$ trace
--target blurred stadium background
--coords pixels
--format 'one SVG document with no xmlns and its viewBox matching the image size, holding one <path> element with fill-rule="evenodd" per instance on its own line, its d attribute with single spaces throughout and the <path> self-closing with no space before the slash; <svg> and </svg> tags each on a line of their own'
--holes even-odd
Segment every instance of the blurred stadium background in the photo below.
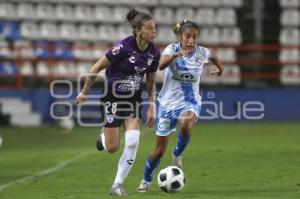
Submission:
<svg viewBox="0 0 300 199">
<path fill-rule="evenodd" d="M 194 21 L 200 25 L 200 44 L 215 50 L 225 66 L 224 76 L 218 78 L 209 76 L 207 66 L 202 77 L 203 98 L 218 102 L 222 100 L 224 104 L 224 114 L 231 115 L 237 112 L 237 102 L 254 101 L 259 101 L 264 104 L 265 112 L 263 120 L 300 120 L 300 89 L 300 59 L 300 21 L 299 0 L 174 0 L 23 0 L 1 0 L 0 5 L 0 77 L 0 124 L 15 126 L 36 126 L 56 122 L 50 114 L 52 109 L 57 119 L 63 116 L 72 116 L 75 122 L 79 118 L 88 122 L 98 117 L 95 106 L 89 105 L 81 115 L 77 115 L 77 109 L 70 103 L 76 95 L 77 81 L 84 82 L 78 76 L 87 72 L 93 63 L 100 57 L 118 40 L 131 34 L 132 30 L 124 21 L 124 17 L 129 9 L 133 7 L 151 13 L 157 22 L 158 35 L 155 43 L 163 49 L 167 43 L 177 41 L 172 31 L 172 27 L 176 22 L 186 18 Z M 163 81 L 163 72 L 158 72 L 158 83 Z M 100 88 L 96 83 L 95 92 Z M 49 88 L 53 88 L 52 96 Z"/>
</svg>

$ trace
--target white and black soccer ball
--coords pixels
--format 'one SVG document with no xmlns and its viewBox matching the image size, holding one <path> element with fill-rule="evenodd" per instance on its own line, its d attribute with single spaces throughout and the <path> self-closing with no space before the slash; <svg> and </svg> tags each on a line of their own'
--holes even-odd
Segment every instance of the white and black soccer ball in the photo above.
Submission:
<svg viewBox="0 0 300 199">
<path fill-rule="evenodd" d="M 179 167 L 175 166 L 169 166 L 159 171 L 157 179 L 158 183 L 158 184 L 161 189 L 166 192 L 177 192 L 183 189 L 183 188 L 185 184 L 185 177 L 183 172 Z"/>
</svg>

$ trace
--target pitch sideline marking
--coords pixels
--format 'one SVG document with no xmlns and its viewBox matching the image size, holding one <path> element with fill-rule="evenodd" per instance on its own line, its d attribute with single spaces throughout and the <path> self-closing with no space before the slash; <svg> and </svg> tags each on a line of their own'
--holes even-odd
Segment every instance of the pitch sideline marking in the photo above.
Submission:
<svg viewBox="0 0 300 199">
<path fill-rule="evenodd" d="M 35 178 L 38 177 L 44 176 L 54 172 L 61 169 L 70 164 L 84 157 L 97 152 L 98 151 L 93 151 L 91 152 L 83 153 L 76 156 L 68 160 L 63 161 L 58 163 L 53 167 L 47 169 L 43 171 L 37 173 L 33 175 L 24 177 L 11 182 L 0 186 L 0 191 L 2 191 L 7 188 L 13 185 L 17 184 L 21 184 L 27 181 Z"/>
<path fill-rule="evenodd" d="M 55 166 L 45 170 L 37 173 L 33 175 L 24 177 L 11 182 L 0 186 L 0 191 L 2 191 L 7 188 L 13 185 L 17 184 L 21 184 L 29 180 L 33 179 L 37 177 L 41 177 L 54 172 L 61 169 L 70 164 L 84 157 L 97 152 L 98 151 L 91 151 L 93 152 L 89 152 L 78 155 L 71 159 L 63 161 L 55 165 Z M 150 131 L 148 130 L 147 130 L 140 135 L 142 135 L 146 134 Z M 120 144 L 125 141 L 122 139 Z"/>
</svg>

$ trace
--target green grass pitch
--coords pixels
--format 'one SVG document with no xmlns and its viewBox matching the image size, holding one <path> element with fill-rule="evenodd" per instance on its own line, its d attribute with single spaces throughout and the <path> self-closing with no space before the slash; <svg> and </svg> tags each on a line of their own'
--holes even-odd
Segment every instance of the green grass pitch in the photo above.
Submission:
<svg viewBox="0 0 300 199">
<path fill-rule="evenodd" d="M 156 178 L 158 170 L 168 166 L 171 161 L 171 152 L 175 144 L 175 134 L 173 134 L 167 151 L 155 173 L 155 178 L 150 193 L 137 193 L 136 189 L 143 175 L 143 166 L 148 153 L 152 150 L 155 138 L 153 129 L 143 128 L 139 149 L 135 164 L 125 183 L 125 187 L 129 194 L 128 198 L 136 199 L 165 198 L 225 199 L 296 199 L 300 198 L 300 124 L 294 123 L 243 123 L 222 124 L 218 123 L 196 125 L 193 130 L 192 141 L 183 155 L 184 171 L 186 178 L 186 185 L 181 192 L 173 194 L 163 193 L 157 186 Z M 121 142 L 121 147 L 117 153 L 111 154 L 95 151 L 95 139 L 98 133 L 97 128 L 75 128 L 72 133 L 66 134 L 60 129 L 53 127 L 44 127 L 40 128 L 0 128 L 0 133 L 3 138 L 3 144 L 0 148 L 0 199 L 102 199 L 115 197 L 109 195 L 109 191 L 115 176 L 118 159 L 123 147 L 123 135 Z"/>
</svg>

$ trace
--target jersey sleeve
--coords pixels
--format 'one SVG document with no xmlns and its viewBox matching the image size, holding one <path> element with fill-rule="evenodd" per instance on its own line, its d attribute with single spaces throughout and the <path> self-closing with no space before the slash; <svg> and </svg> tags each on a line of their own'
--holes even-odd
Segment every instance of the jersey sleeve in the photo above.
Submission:
<svg viewBox="0 0 300 199">
<path fill-rule="evenodd" d="M 110 62 L 111 64 L 111 66 L 113 66 L 121 60 L 125 58 L 127 55 L 127 51 L 125 45 L 126 45 L 125 43 L 121 41 L 122 42 L 118 42 L 116 45 L 115 44 L 113 48 L 108 51 L 107 51 L 105 55 Z"/>
<path fill-rule="evenodd" d="M 208 63 L 210 56 L 211 58 L 211 52 L 212 54 L 211 50 L 207 49 L 209 48 L 201 47 L 199 45 L 199 50 L 202 58 L 203 56 L 204 60 L 204 63 Z"/>
<path fill-rule="evenodd" d="M 175 44 L 169 44 L 164 50 L 162 54 L 163 55 L 174 55 L 176 53 L 175 48 Z"/>
</svg>

